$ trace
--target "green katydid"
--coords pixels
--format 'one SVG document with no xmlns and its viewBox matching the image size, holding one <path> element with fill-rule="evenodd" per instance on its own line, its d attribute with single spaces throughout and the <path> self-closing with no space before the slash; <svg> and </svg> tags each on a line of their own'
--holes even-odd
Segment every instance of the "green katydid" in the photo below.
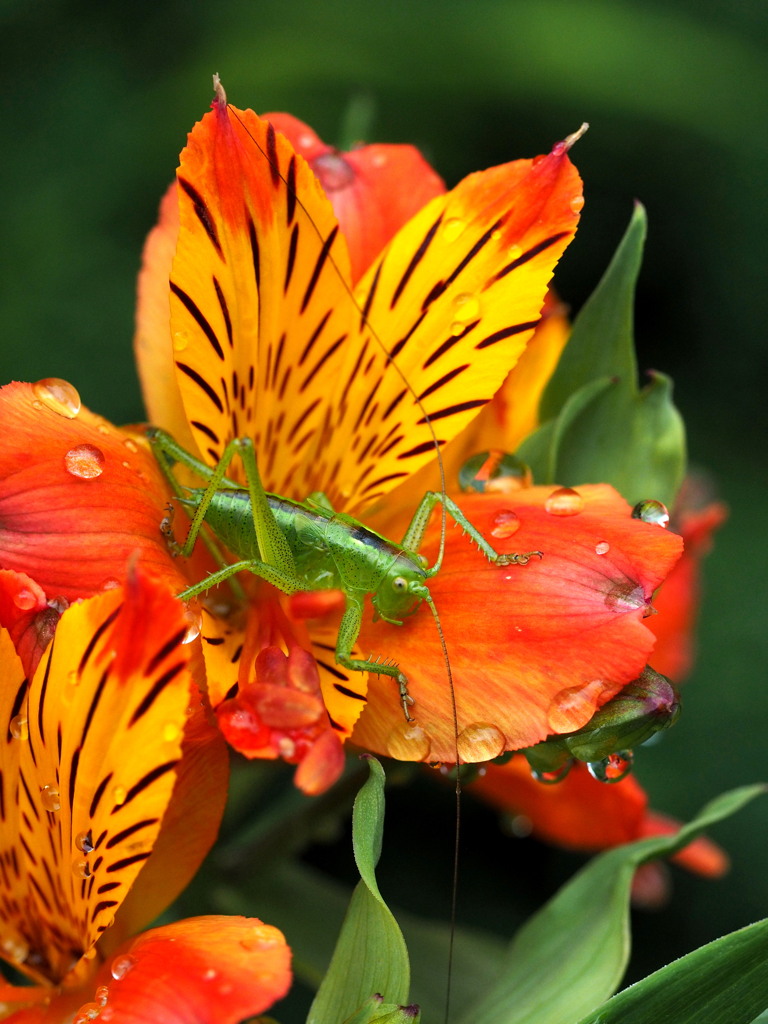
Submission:
<svg viewBox="0 0 768 1024">
<path fill-rule="evenodd" d="M 351 654 L 360 631 L 366 595 L 370 595 L 377 617 L 399 626 L 426 601 L 439 627 L 437 612 L 426 581 L 440 572 L 444 543 L 432 568 L 418 551 L 433 510 L 439 503 L 491 562 L 499 566 L 524 565 L 534 556 L 543 557 L 540 551 L 500 554 L 492 547 L 445 491 L 429 491 L 423 496 L 401 542 L 390 541 L 347 514 L 335 512 L 325 495 L 316 491 L 303 503 L 264 491 L 252 442 L 248 437 L 231 440 L 214 469 L 196 459 L 164 431 L 150 427 L 148 437 L 160 465 L 178 499 L 191 511 L 191 524 L 183 545 L 172 541 L 179 555 L 189 556 L 205 521 L 220 542 L 241 559 L 220 569 L 178 595 L 183 601 L 192 598 L 242 571 L 251 572 L 288 595 L 298 591 L 337 589 L 344 593 L 345 607 L 339 626 L 335 654 L 338 663 L 349 670 L 389 675 L 397 682 L 405 719 L 411 721 L 409 707 L 413 705 L 405 676 L 396 663 L 356 658 Z M 173 464 L 183 465 L 208 483 L 204 488 L 183 488 L 173 474 Z M 226 479 L 227 468 L 237 453 L 241 458 L 247 482 L 246 488 Z"/>
</svg>

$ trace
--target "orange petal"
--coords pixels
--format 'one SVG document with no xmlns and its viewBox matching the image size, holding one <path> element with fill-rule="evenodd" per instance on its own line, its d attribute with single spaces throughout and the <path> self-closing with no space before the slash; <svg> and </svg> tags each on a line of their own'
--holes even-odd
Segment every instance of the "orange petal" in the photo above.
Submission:
<svg viewBox="0 0 768 1024">
<path fill-rule="evenodd" d="M 681 539 L 660 527 L 632 518 L 627 503 L 608 485 L 581 486 L 575 496 L 582 511 L 560 516 L 546 510 L 553 488 L 532 487 L 507 496 L 483 495 L 459 497 L 460 505 L 472 523 L 502 551 L 543 552 L 526 565 L 490 565 L 457 530 L 448 529 L 445 565 L 430 583 L 449 651 L 457 705 L 460 757 L 465 762 L 488 760 L 503 752 L 533 745 L 552 733 L 572 731 L 587 722 L 595 710 L 641 672 L 654 645 L 653 635 L 644 623 L 655 590 L 680 556 Z M 360 644 L 382 657 L 394 659 L 406 674 L 419 733 L 414 740 L 413 760 L 456 761 L 453 718 L 446 669 L 430 611 L 423 607 L 401 627 L 364 623 Z M 352 736 L 355 742 L 375 751 L 411 760 L 401 742 L 405 724 L 394 684 L 389 677 L 370 677 L 367 705 Z M 431 564 L 435 558 L 439 530 L 432 526 L 422 550 Z M 516 520 L 520 524 L 513 536 L 507 536 Z M 502 529 L 502 539 L 496 540 L 493 531 Z"/>
<path fill-rule="evenodd" d="M 0 623 L 10 634 L 27 676 L 32 676 L 46 647 L 52 638 L 65 602 L 61 602 L 57 605 L 49 605 L 41 587 L 26 574 L 7 570 L 0 570 Z"/>
<path fill-rule="evenodd" d="M 95 594 L 124 580 L 129 562 L 136 562 L 178 591 L 185 584 L 159 529 L 170 493 L 155 461 L 142 440 L 118 429 L 84 408 L 70 419 L 40 399 L 40 386 L 16 382 L 0 389 L 0 413 L 4 430 L 0 462 L 0 567 L 32 576 L 50 600 L 60 598 L 70 601 Z"/>
<path fill-rule="evenodd" d="M 196 1024 L 202 1021 L 214 1021 L 218 1024 L 235 1024 L 264 1012 L 285 995 L 291 985 L 290 952 L 281 931 L 254 918 L 209 916 L 189 919 L 146 932 L 122 949 L 103 970 L 98 979 L 96 1008 L 102 1007 L 100 1019 L 113 1019 L 121 1024 Z M 75 1018 L 77 1022 L 90 1020 L 84 1013 L 95 1005 L 90 1000 Z"/>
<path fill-rule="evenodd" d="M 188 655 L 181 643 L 188 627 L 180 603 L 139 574 L 128 589 L 117 588 L 66 610 L 31 682 L 27 682 L 6 633 L 0 650 L 6 683 L 1 692 L 3 802 L 6 812 L 0 825 L 0 838 L 19 868 L 10 878 L 0 951 L 33 979 L 73 984 L 92 970 L 87 955 L 113 917 L 151 851 L 173 789 L 189 699 Z M 137 631 L 133 606 L 153 612 Z M 130 638 L 130 656 L 124 649 Z"/>
<path fill-rule="evenodd" d="M 161 200 L 158 223 L 148 235 L 144 248 L 137 289 L 136 329 L 134 339 L 134 351 L 147 415 L 150 422 L 170 432 L 179 443 L 196 454 L 194 440 L 187 421 L 175 375 L 173 339 L 171 335 L 169 279 L 179 232 L 179 215 L 177 187 L 174 181 Z"/>
<path fill-rule="evenodd" d="M 444 183 L 414 147 L 407 145 L 367 145 L 343 153 L 326 144 L 305 124 L 291 115 L 282 112 L 263 115 L 277 130 L 287 137 L 294 147 L 308 162 L 332 204 L 348 245 L 351 263 L 352 282 L 356 282 L 398 230 L 432 198 L 445 192 Z"/>
</svg>

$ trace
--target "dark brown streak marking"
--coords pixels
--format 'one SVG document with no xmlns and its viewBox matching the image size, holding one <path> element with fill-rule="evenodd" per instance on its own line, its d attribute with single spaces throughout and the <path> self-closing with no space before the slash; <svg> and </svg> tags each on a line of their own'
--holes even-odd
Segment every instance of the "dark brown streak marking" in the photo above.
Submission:
<svg viewBox="0 0 768 1024">
<path fill-rule="evenodd" d="M 526 331 L 535 329 L 540 323 L 542 319 L 521 323 L 503 328 L 493 333 L 474 346 L 477 351 L 488 347 L 500 341 Z"/>
<path fill-rule="evenodd" d="M 361 408 L 357 418 L 354 424 L 352 432 L 357 433 L 365 415 L 381 383 L 382 378 L 378 378 L 369 392 L 367 397 Z"/>
<path fill-rule="evenodd" d="M 355 382 L 363 359 L 366 353 L 369 344 L 370 338 L 366 338 L 361 349 L 355 364 L 348 378 L 347 385 L 347 389 L 351 389 Z"/>
<path fill-rule="evenodd" d="M 107 629 L 116 619 L 122 608 L 122 603 L 111 612 L 95 631 L 84 652 L 78 667 L 78 674 L 82 674 L 92 654 L 97 643 Z"/>
<path fill-rule="evenodd" d="M 454 379 L 468 368 L 470 364 L 463 364 L 454 368 L 429 386 L 418 396 L 418 401 L 423 402 L 429 396 Z"/>
<path fill-rule="evenodd" d="M 387 444 L 375 452 L 380 457 L 382 457 L 403 441 L 404 435 L 400 434 L 395 437 Z"/>
<path fill-rule="evenodd" d="M 276 133 L 272 124 L 268 122 L 267 127 L 267 137 L 266 142 L 267 152 L 266 154 L 269 165 L 272 182 L 273 186 L 277 189 L 282 179 L 279 164 L 276 143 Z"/>
<path fill-rule="evenodd" d="M 466 411 L 483 406 L 487 403 L 488 399 L 477 399 L 473 400 L 469 400 L 446 407 L 442 410 L 430 412 L 429 417 L 430 422 L 444 418 Z M 426 417 L 418 421 L 418 425 L 422 425 L 428 422 Z"/>
<path fill-rule="evenodd" d="M 313 332 L 306 344 L 298 360 L 298 366 L 302 366 L 310 354 L 317 340 L 324 329 L 331 315 L 331 310 L 329 309 L 322 318 Z"/>
<path fill-rule="evenodd" d="M 11 709 L 6 736 L 6 742 L 10 743 L 13 739 L 10 729 L 10 724 L 20 713 L 29 688 L 29 681 L 25 677 L 22 681 L 17 692 Z"/>
<path fill-rule="evenodd" d="M 386 421 L 408 392 L 404 389 L 398 393 L 384 412 L 381 418 L 382 422 Z"/>
<path fill-rule="evenodd" d="M 146 667 L 144 675 L 152 675 L 157 669 L 163 660 L 171 654 L 177 646 L 181 644 L 186 634 L 186 629 L 180 629 L 177 633 L 170 638 L 152 657 Z"/>
<path fill-rule="evenodd" d="M 425 309 L 450 286 L 469 264 L 480 252 L 499 228 L 502 222 L 498 220 L 486 230 L 445 280 L 437 282 L 424 301 L 422 308 Z"/>
<path fill-rule="evenodd" d="M 408 331 L 405 336 L 400 339 L 392 348 L 389 353 L 390 360 L 394 360 L 401 352 L 408 341 L 423 321 L 427 311 L 428 310 L 424 309 Z"/>
<path fill-rule="evenodd" d="M 427 251 L 443 219 L 442 212 L 439 217 L 429 229 L 414 253 L 393 294 L 390 304 L 390 310 L 394 308 L 407 284 L 416 268 L 423 258 Z"/>
<path fill-rule="evenodd" d="M 404 459 L 419 455 L 431 450 L 434 450 L 434 442 L 430 440 L 422 443 L 407 451 L 398 454 L 397 459 Z M 445 439 L 438 439 L 437 444 L 441 445 L 445 443 Z"/>
<path fill-rule="evenodd" d="M 381 485 L 392 480 L 398 479 L 410 475 L 406 472 L 396 472 L 370 482 L 363 490 L 361 494 L 367 494 L 368 492 Z M 427 446 L 427 448 L 432 448 L 434 444 L 430 441 Z"/>
<path fill-rule="evenodd" d="M 299 236 L 299 226 L 297 222 L 292 228 L 284 282 L 283 287 L 283 294 L 286 295 L 289 288 L 295 263 Z"/>
<path fill-rule="evenodd" d="M 177 297 L 205 335 L 214 351 L 220 360 L 224 359 L 223 349 L 214 330 L 208 320 L 194 301 L 181 287 L 171 280 L 170 285 L 171 292 Z"/>
<path fill-rule="evenodd" d="M 318 281 L 324 265 L 328 258 L 332 246 L 334 242 L 339 229 L 337 224 L 329 234 L 325 240 L 319 254 L 311 277 L 301 304 L 300 311 L 303 314 L 309 303 Z"/>
<path fill-rule="evenodd" d="M 284 373 L 277 392 L 279 400 L 282 402 L 292 373 L 292 367 L 288 367 Z"/>
<path fill-rule="evenodd" d="M 220 445 L 220 439 L 210 427 L 200 421 L 194 420 L 196 421 L 191 421 L 191 426 L 201 432 L 211 440 L 216 445 Z"/>
<path fill-rule="evenodd" d="M 459 334 L 451 336 L 447 339 L 436 349 L 431 354 L 423 364 L 422 368 L 426 369 L 444 354 L 448 351 L 458 342 L 465 337 L 483 321 L 479 319 L 467 324 Z"/>
<path fill-rule="evenodd" d="M 128 728 L 131 728 L 151 707 L 154 702 L 166 687 L 179 673 L 184 668 L 185 662 L 179 662 L 166 671 L 154 684 L 137 707 L 132 716 L 128 724 Z"/>
<path fill-rule="evenodd" d="M 215 223 L 202 196 L 187 180 L 179 176 L 178 183 L 182 189 L 192 201 L 197 216 L 219 256 L 224 258 Z"/>
<path fill-rule="evenodd" d="M 113 809 L 113 813 L 128 805 L 131 801 L 155 781 L 170 771 L 173 771 L 178 763 L 178 758 L 156 767 L 149 772 L 141 779 L 129 790 L 123 803 Z"/>
<path fill-rule="evenodd" d="M 286 340 L 286 334 L 283 332 L 278 342 L 274 365 L 272 373 L 272 381 L 271 385 L 273 389 L 275 388 L 280 368 Z"/>
<path fill-rule="evenodd" d="M 210 645 L 217 646 L 223 644 L 225 641 L 223 637 L 205 637 L 204 635 L 203 640 Z"/>
<path fill-rule="evenodd" d="M 50 647 L 50 654 L 45 667 L 39 700 L 38 711 L 38 728 L 41 742 L 45 747 L 44 722 L 44 708 L 51 667 L 54 655 L 54 650 L 56 638 L 55 634 Z"/>
<path fill-rule="evenodd" d="M 95 923 L 97 917 L 106 910 L 118 905 L 116 900 L 103 900 L 95 905 L 90 915 L 91 923 Z"/>
<path fill-rule="evenodd" d="M 40 814 L 37 808 L 31 792 L 28 785 L 25 777 L 23 773 L 19 771 L 19 777 L 26 795 L 28 799 L 31 810 L 36 820 L 40 822 Z"/>
<path fill-rule="evenodd" d="M 215 406 L 219 413 L 223 413 L 223 405 L 221 399 L 208 382 L 196 371 L 191 367 L 184 363 L 176 361 L 176 366 L 195 383 L 199 386 Z"/>
<path fill-rule="evenodd" d="M 296 188 L 296 162 L 295 155 L 292 155 L 290 160 L 286 177 L 287 198 L 286 205 L 287 225 L 290 226 L 294 219 L 297 199 Z"/>
<path fill-rule="evenodd" d="M 541 253 L 567 235 L 567 232 L 559 232 L 537 244 L 507 265 L 492 278 L 485 286 L 484 290 L 493 283 L 501 279 L 511 272 Z"/>
<path fill-rule="evenodd" d="M 157 823 L 159 819 L 155 817 L 137 822 L 132 825 L 113 835 L 106 844 L 105 849 L 111 849 L 132 835 L 144 828 L 149 827 Z"/>
<path fill-rule="evenodd" d="M 239 661 L 242 654 L 243 647 L 240 643 L 233 653 L 231 657 L 231 663 L 235 664 Z"/>
<path fill-rule="evenodd" d="M 74 806 L 74 798 L 80 755 L 81 751 L 81 747 L 78 747 L 73 753 L 70 768 L 69 791 L 68 795 L 70 808 Z"/>
<path fill-rule="evenodd" d="M 338 338 L 326 351 L 317 362 L 313 368 L 309 371 L 304 380 L 299 387 L 299 393 L 303 393 L 320 370 L 327 361 L 347 338 L 346 332 Z"/>
<path fill-rule="evenodd" d="M 368 318 L 378 286 L 383 265 L 383 258 L 378 264 L 368 293 L 365 300 L 361 313 L 359 328 L 361 331 L 368 323 Z"/>
<path fill-rule="evenodd" d="M 85 721 L 81 738 L 80 745 L 84 747 L 90 727 L 108 678 L 108 669 L 105 669 L 100 679 L 89 708 Z"/>
<path fill-rule="evenodd" d="M 124 883 L 113 881 L 100 885 L 96 891 L 99 896 L 120 887 Z"/>
<path fill-rule="evenodd" d="M 338 692 L 347 697 L 362 701 L 367 701 L 366 697 L 348 688 L 337 683 L 334 683 L 333 686 Z"/>
<path fill-rule="evenodd" d="M 260 253 L 257 233 L 255 227 L 251 218 L 249 216 L 248 223 L 248 230 L 253 262 L 256 285 L 258 291 L 260 287 Z"/>
<path fill-rule="evenodd" d="M 135 864 L 145 860 L 150 856 L 152 851 L 146 851 L 124 858 L 109 865 L 105 869 L 106 873 L 113 873 L 121 871 Z"/>
<path fill-rule="evenodd" d="M 89 818 L 93 818 L 95 815 L 102 797 L 107 786 L 110 782 L 113 776 L 113 772 L 109 772 L 102 780 L 95 791 L 89 809 Z M 97 848 L 101 840 L 97 840 L 96 846 Z"/>
<path fill-rule="evenodd" d="M 5 801 L 4 786 L 4 782 L 2 769 L 0 769 L 0 821 L 5 821 L 6 815 Z"/>
<path fill-rule="evenodd" d="M 213 279 L 214 286 L 224 320 L 230 348 L 233 348 L 233 332 L 231 319 L 226 298 L 215 275 L 214 274 Z"/>
<path fill-rule="evenodd" d="M 318 664 L 321 666 L 338 679 L 348 681 L 348 676 L 334 666 L 318 658 Z M 337 684 L 333 683 L 334 687 L 337 687 Z"/>
</svg>

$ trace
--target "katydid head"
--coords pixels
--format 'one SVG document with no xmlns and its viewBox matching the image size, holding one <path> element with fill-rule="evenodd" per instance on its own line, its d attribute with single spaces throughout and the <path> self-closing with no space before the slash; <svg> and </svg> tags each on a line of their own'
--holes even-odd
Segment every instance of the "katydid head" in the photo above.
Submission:
<svg viewBox="0 0 768 1024">
<path fill-rule="evenodd" d="M 425 582 L 426 574 L 423 560 L 417 555 L 411 555 L 403 550 L 392 562 L 372 597 L 372 602 L 378 617 L 393 624 L 401 624 L 403 619 L 415 613 L 423 600 L 430 600 L 430 593 Z"/>
</svg>

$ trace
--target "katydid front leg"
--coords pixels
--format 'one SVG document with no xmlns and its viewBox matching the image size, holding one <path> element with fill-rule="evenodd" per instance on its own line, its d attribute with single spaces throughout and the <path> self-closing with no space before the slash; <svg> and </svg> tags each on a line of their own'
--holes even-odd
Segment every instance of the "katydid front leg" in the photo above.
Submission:
<svg viewBox="0 0 768 1024">
<path fill-rule="evenodd" d="M 516 564 L 525 565 L 534 555 L 542 559 L 543 553 L 539 550 L 523 553 L 498 553 L 467 518 L 457 504 L 447 495 L 440 492 L 427 492 L 424 496 L 416 510 L 401 545 L 409 551 L 418 552 L 432 512 L 437 504 L 442 504 L 446 512 L 475 543 L 491 563 L 501 566 Z M 426 571 L 426 577 L 433 577 L 441 567 L 444 551 L 444 537 L 441 537 L 440 549 L 435 565 Z"/>
<path fill-rule="evenodd" d="M 390 676 L 397 681 L 401 703 L 405 717 L 408 722 L 413 721 L 408 709 L 415 702 L 408 692 L 406 677 L 395 663 L 380 663 L 370 660 L 352 658 L 352 649 L 358 638 L 361 626 L 364 606 L 363 600 L 354 595 L 346 594 L 346 608 L 339 625 L 336 648 L 336 661 L 344 667 L 352 670 Z"/>
</svg>

